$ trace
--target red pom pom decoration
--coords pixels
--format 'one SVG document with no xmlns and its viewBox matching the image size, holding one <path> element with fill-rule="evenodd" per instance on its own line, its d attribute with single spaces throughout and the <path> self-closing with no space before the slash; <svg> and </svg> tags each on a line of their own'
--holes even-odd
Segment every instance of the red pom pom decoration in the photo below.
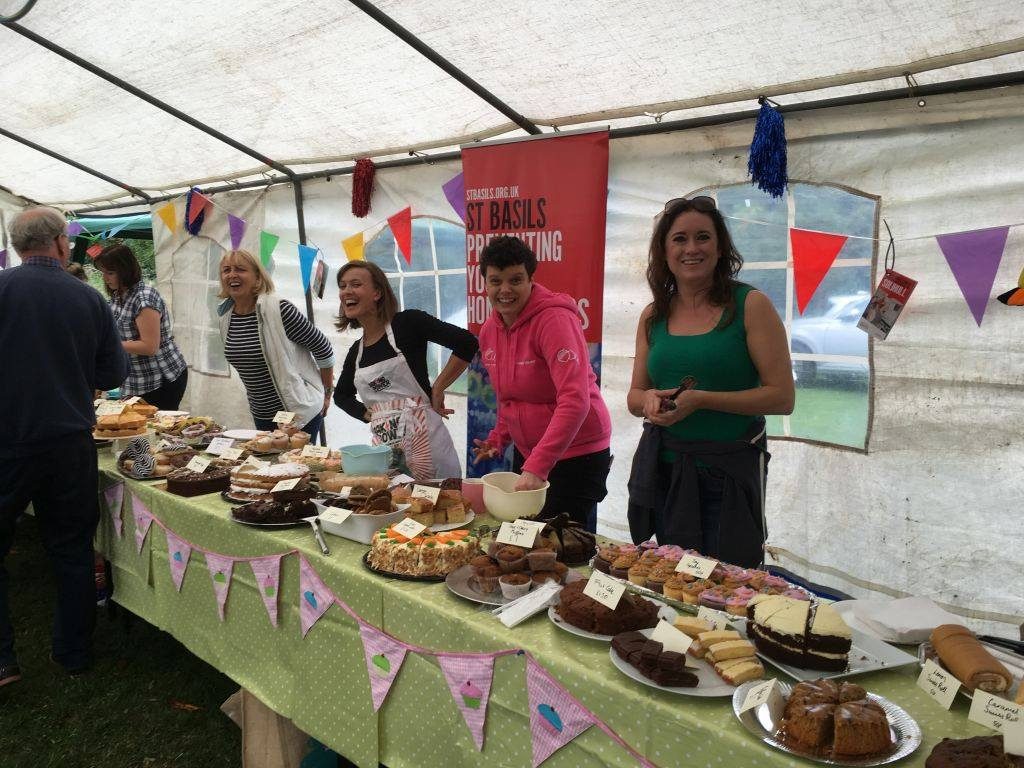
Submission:
<svg viewBox="0 0 1024 768">
<path fill-rule="evenodd" d="M 375 166 L 372 160 L 368 158 L 363 158 L 356 161 L 355 170 L 353 174 L 352 205 L 352 214 L 359 218 L 365 217 L 370 211 L 375 171 Z"/>
</svg>

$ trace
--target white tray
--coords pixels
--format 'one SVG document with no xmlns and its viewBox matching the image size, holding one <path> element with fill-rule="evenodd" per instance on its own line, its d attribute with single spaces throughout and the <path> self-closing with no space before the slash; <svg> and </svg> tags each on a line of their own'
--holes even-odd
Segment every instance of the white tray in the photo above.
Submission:
<svg viewBox="0 0 1024 768">
<path fill-rule="evenodd" d="M 388 527 L 402 520 L 405 516 L 405 512 L 411 506 L 407 504 L 398 504 L 395 511 L 385 515 L 353 514 L 340 524 L 332 523 L 321 518 L 320 523 L 324 531 L 331 534 L 365 544 L 371 544 L 374 535 L 379 529 Z M 336 508 L 324 506 L 319 500 L 314 498 L 313 502 L 319 514 Z"/>
</svg>

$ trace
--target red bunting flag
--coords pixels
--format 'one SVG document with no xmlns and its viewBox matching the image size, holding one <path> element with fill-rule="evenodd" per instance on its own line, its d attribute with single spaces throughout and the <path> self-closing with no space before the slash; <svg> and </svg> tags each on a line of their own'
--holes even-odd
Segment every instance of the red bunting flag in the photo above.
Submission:
<svg viewBox="0 0 1024 768">
<path fill-rule="evenodd" d="M 103 246 L 98 243 L 93 245 L 92 245 L 86 249 L 86 252 L 89 257 L 94 260 L 99 256 L 103 249 Z"/>
<path fill-rule="evenodd" d="M 398 246 L 407 262 L 411 265 L 412 249 L 412 240 L 411 207 L 406 208 L 391 216 L 387 220 Z"/>
<path fill-rule="evenodd" d="M 796 294 L 799 313 L 803 314 L 808 304 L 848 238 L 841 235 L 791 228 L 790 233 Z"/>
<path fill-rule="evenodd" d="M 198 191 L 194 191 L 192 199 L 187 202 L 187 211 L 186 213 L 189 225 L 194 224 L 196 218 L 211 205 L 211 201 L 204 195 Z"/>
</svg>

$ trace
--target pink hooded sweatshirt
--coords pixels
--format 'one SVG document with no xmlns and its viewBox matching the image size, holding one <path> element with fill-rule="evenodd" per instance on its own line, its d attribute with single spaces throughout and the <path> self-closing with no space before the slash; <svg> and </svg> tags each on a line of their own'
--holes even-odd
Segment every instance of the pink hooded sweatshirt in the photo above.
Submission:
<svg viewBox="0 0 1024 768">
<path fill-rule="evenodd" d="M 498 400 L 498 419 L 496 427 L 487 437 L 487 442 L 502 451 L 510 439 L 525 458 L 523 469 L 545 479 L 557 461 L 609 448 L 611 431 L 610 415 L 600 393 L 589 358 L 575 302 L 567 294 L 555 293 L 534 281 L 530 298 L 511 327 L 507 327 L 494 309 L 482 327 L 479 335 L 481 359 L 487 370 Z"/>
</svg>

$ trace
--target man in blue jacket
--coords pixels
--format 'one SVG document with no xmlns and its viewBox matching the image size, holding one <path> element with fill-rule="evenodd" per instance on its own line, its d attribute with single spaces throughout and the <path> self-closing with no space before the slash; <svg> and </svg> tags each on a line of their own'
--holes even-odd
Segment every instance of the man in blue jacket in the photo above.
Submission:
<svg viewBox="0 0 1024 768">
<path fill-rule="evenodd" d="M 65 271 L 70 253 L 64 217 L 55 209 L 38 207 L 18 213 L 9 227 L 10 239 L 23 264 L 0 271 L 0 351 L 4 371 L 0 378 L 0 577 L 0 687 L 18 680 L 21 676 L 14 650 L 14 631 L 9 614 L 7 573 L 3 563 L 13 541 L 16 518 L 31 501 L 57 582 L 57 604 L 53 632 L 52 657 L 72 674 L 89 668 L 95 615 L 93 538 L 99 515 L 97 458 L 91 432 L 95 422 L 93 392 L 118 387 L 127 375 L 127 362 L 109 306 L 98 292 Z"/>
</svg>

